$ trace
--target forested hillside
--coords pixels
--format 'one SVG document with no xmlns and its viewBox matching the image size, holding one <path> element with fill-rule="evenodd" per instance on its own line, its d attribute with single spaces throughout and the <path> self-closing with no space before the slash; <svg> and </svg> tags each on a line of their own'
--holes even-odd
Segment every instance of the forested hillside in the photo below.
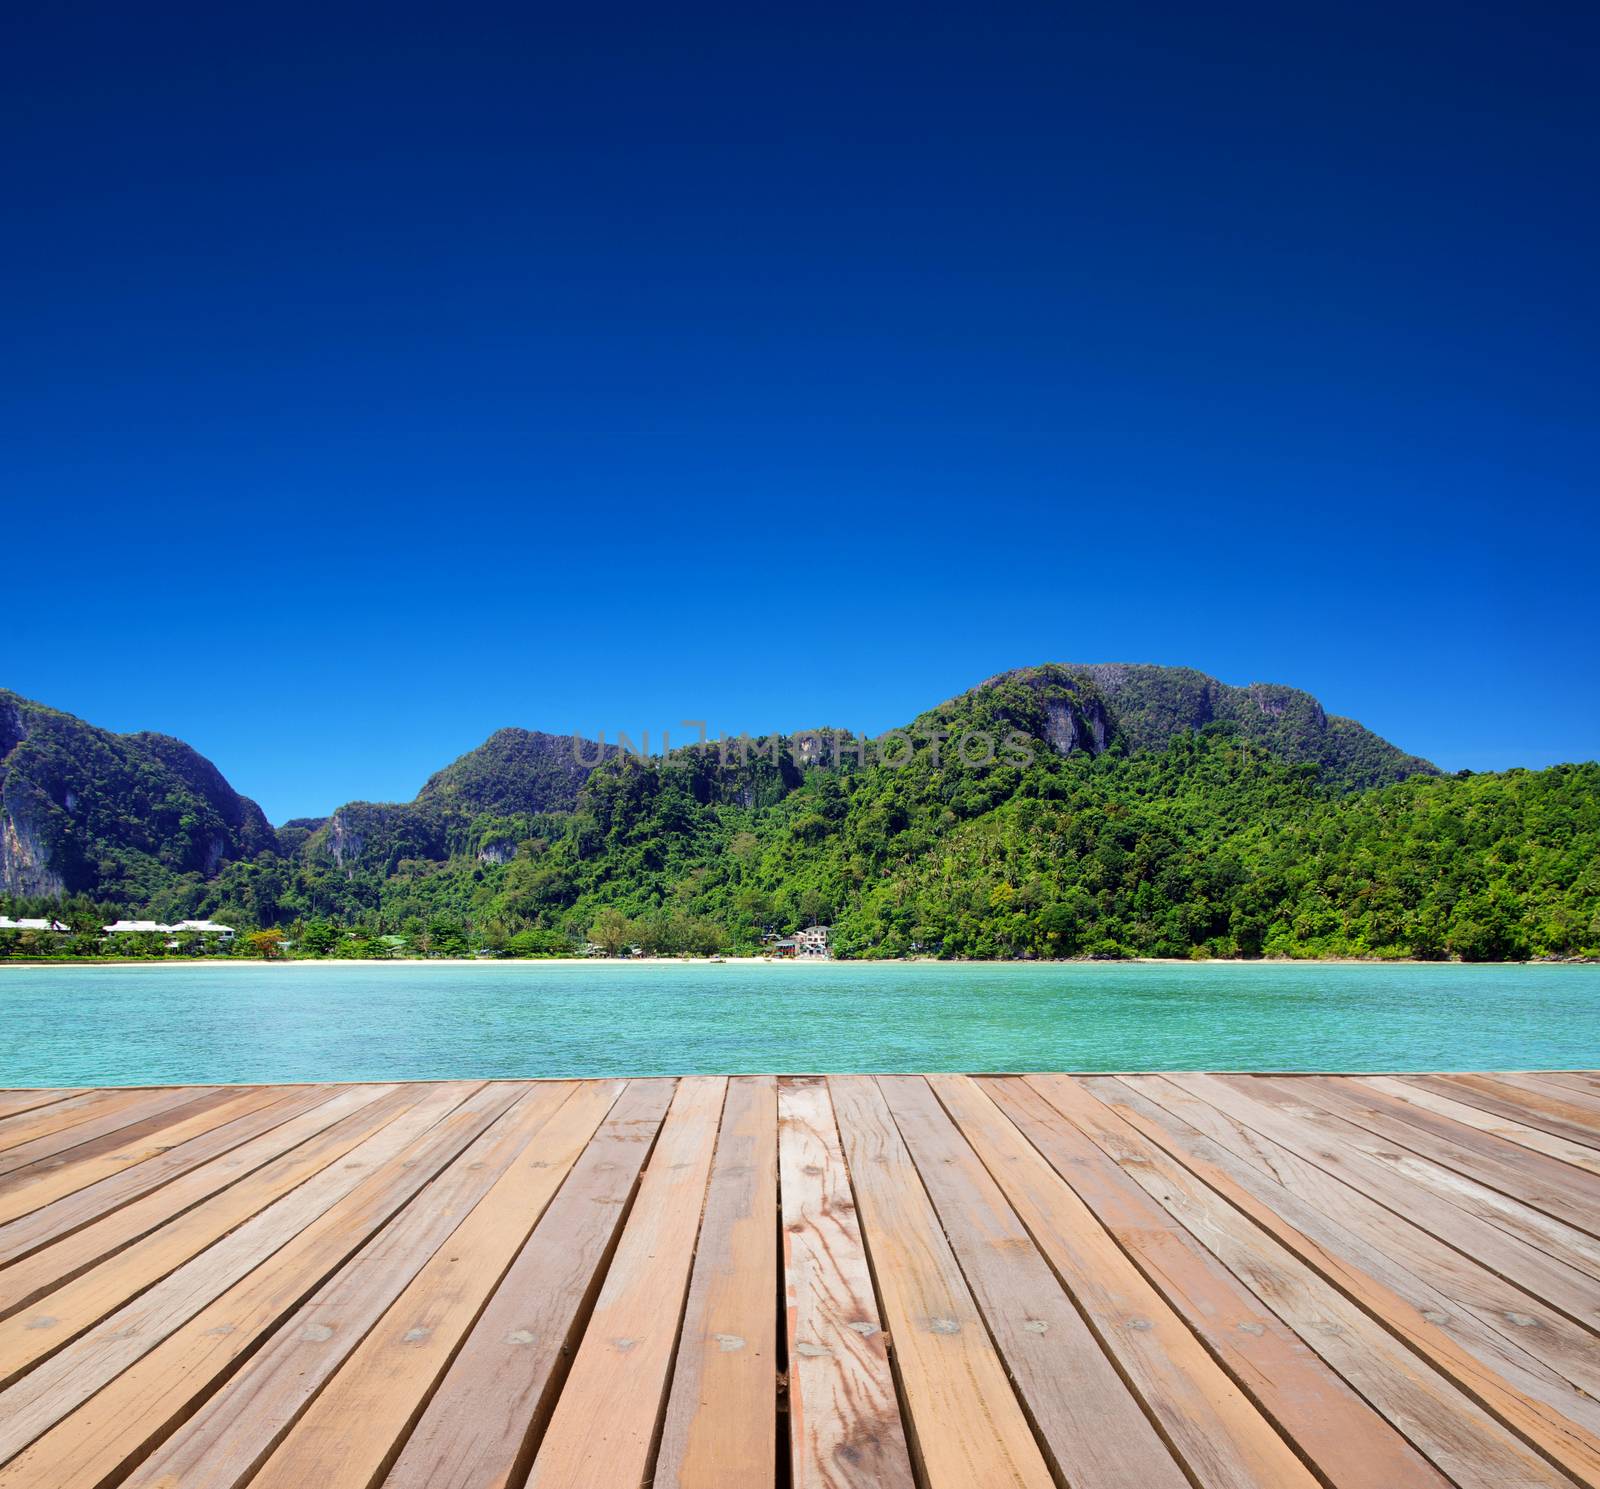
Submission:
<svg viewBox="0 0 1600 1489">
<path fill-rule="evenodd" d="M 895 741 L 866 742 L 829 735 L 692 749 L 645 760 L 615 754 L 592 770 L 575 762 L 571 741 L 507 730 L 433 779 L 410 805 L 355 805 L 207 868 L 178 864 L 136 904 L 161 919 L 206 914 L 244 926 L 282 926 L 316 949 L 383 955 L 400 935 L 414 949 L 567 952 L 587 939 L 664 951 L 755 950 L 764 936 L 818 920 L 833 924 L 838 951 L 849 956 L 1453 956 L 1475 960 L 1600 954 L 1600 764 L 1448 777 L 1289 689 L 1228 690 L 1197 673 L 1050 667 L 1003 675 L 919 717 Z M 86 924 L 112 900 L 101 896 L 12 898 L 16 910 L 62 907 Z"/>
</svg>

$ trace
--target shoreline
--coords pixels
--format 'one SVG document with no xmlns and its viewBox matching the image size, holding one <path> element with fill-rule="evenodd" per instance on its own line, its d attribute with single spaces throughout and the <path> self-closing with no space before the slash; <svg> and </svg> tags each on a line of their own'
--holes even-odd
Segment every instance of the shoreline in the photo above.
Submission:
<svg viewBox="0 0 1600 1489">
<path fill-rule="evenodd" d="M 1002 968 L 1157 966 L 1168 967 L 1284 967 L 1288 966 L 1512 968 L 1554 966 L 1600 966 L 1600 960 L 1575 958 L 1482 962 L 1441 959 L 1356 957 L 1192 958 L 1131 957 L 1111 959 L 1071 958 L 1058 960 L 899 958 L 776 958 L 756 956 L 719 957 L 545 958 L 316 958 L 264 959 L 227 957 L 157 958 L 7 959 L 0 962 L 0 971 L 10 968 L 77 970 L 88 968 L 121 969 L 182 968 L 326 968 L 332 966 L 403 968 L 454 967 L 496 968 L 537 967 L 679 967 L 742 966 L 859 968 L 873 966 L 981 967 Z"/>
</svg>

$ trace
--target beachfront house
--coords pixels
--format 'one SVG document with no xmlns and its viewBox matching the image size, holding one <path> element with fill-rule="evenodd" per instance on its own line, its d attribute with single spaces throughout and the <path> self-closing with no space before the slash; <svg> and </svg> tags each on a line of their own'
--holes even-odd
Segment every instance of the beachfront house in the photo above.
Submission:
<svg viewBox="0 0 1600 1489">
<path fill-rule="evenodd" d="M 214 936 L 223 944 L 231 943 L 236 933 L 234 928 L 208 920 L 184 920 L 171 928 L 174 932 L 196 934 L 206 937 Z"/>
<path fill-rule="evenodd" d="M 800 958 L 828 958 L 831 954 L 831 927 L 814 925 L 795 933 L 795 955 Z"/>
<path fill-rule="evenodd" d="M 35 918 L 26 918 L 14 919 L 0 914 L 0 931 L 10 930 L 21 931 L 40 931 L 59 934 L 71 934 L 71 927 L 55 919 Z"/>
</svg>

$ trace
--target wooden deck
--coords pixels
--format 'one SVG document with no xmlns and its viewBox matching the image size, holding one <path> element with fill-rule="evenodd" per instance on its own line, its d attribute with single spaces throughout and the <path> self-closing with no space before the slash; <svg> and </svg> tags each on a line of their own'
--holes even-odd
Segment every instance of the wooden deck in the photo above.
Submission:
<svg viewBox="0 0 1600 1489">
<path fill-rule="evenodd" d="M 138 1486 L 416 1489 L 851 1486 L 939 1489 L 1375 1489 L 1600 1484 L 1600 1078 L 1589 1072 L 1364 1078 L 1214 1075 L 762 1078 L 0 1092 L 0 1489 Z"/>
</svg>

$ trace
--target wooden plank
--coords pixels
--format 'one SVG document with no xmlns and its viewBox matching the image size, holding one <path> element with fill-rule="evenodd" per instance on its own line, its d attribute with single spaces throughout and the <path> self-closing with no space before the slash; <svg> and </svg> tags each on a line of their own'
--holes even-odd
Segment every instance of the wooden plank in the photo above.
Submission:
<svg viewBox="0 0 1600 1489">
<path fill-rule="evenodd" d="M 1582 1113 L 1587 1124 L 1595 1130 L 1596 1136 L 1600 1138 L 1600 1093 L 1580 1085 L 1574 1087 L 1561 1085 L 1542 1072 L 1495 1072 L 1492 1077 L 1498 1083 L 1575 1108 Z"/>
<path fill-rule="evenodd" d="M 0 1152 L 8 1153 L 23 1144 L 102 1115 L 115 1112 L 151 1094 L 151 1088 L 89 1089 L 10 1119 L 0 1129 Z"/>
<path fill-rule="evenodd" d="M 998 1187 L 936 1099 L 925 1078 L 880 1076 L 878 1084 L 925 1185 L 944 1231 L 1057 1479 L 1080 1489 L 1186 1489 L 1188 1479 L 1045 1262 Z"/>
<path fill-rule="evenodd" d="M 1440 1076 L 1416 1076 L 1407 1078 L 1425 1088 L 1568 1139 L 1588 1148 L 1600 1150 L 1600 1134 L 1591 1118 L 1578 1107 L 1560 1098 L 1547 1098 L 1510 1086 L 1491 1077 L 1465 1073 Z"/>
<path fill-rule="evenodd" d="M 0 1320 L 61 1287 L 120 1251 L 131 1261 L 131 1248 L 156 1231 L 164 1231 L 163 1242 L 185 1237 L 188 1249 L 176 1248 L 167 1270 L 233 1228 L 421 1098 L 418 1087 L 354 1087 L 181 1178 L 161 1190 L 96 1219 L 83 1213 L 81 1196 L 70 1197 L 0 1229 Z M 145 1283 L 132 1281 L 116 1301 L 123 1301 Z M 145 1281 L 155 1281 L 164 1271 L 145 1268 Z M 208 1208 L 199 1208 L 208 1198 L 217 1201 Z"/>
<path fill-rule="evenodd" d="M 1176 1141 L 1164 1125 L 1147 1122 L 1138 1112 L 1118 1108 L 1128 1122 L 1180 1160 L 1185 1167 L 1348 1296 L 1515 1433 L 1582 1483 L 1600 1482 L 1600 1441 L 1557 1411 L 1515 1389 L 1384 1284 L 1363 1273 L 1317 1243 L 1189 1148 L 1189 1143 Z"/>
<path fill-rule="evenodd" d="M 778 1224 L 776 1081 L 771 1077 L 740 1077 L 730 1082 L 713 1162 L 653 1480 L 656 1489 L 759 1489 L 776 1483 L 777 1354 L 776 1322 Z"/>
<path fill-rule="evenodd" d="M 1235 1275 L 1459 1489 L 1500 1489 L 1511 1484 L 1563 1489 L 1565 1476 L 1524 1444 L 1289 1251 L 1168 1154 L 1068 1077 L 1033 1077 L 1029 1082 L 1156 1202 L 1215 1254 Z M 1414 1470 L 1373 1482 L 1420 1482 Z M 1367 1429 L 1369 1439 L 1380 1435 L 1373 1423 Z M 1140 1242 L 1137 1230 L 1123 1244 Z"/>
<path fill-rule="evenodd" d="M 146 1169 L 147 1190 L 163 1182 L 160 1176 L 179 1171 L 191 1148 L 206 1158 L 221 1150 L 215 1146 L 216 1135 L 266 1109 L 285 1107 L 290 1101 L 319 1099 L 314 1089 L 302 1087 L 250 1088 L 227 1099 L 173 1114 L 180 1118 L 144 1134 L 128 1131 L 112 1151 L 68 1162 L 72 1155 L 48 1160 L 10 1176 L 13 1181 L 0 1194 L 0 1226 L 75 1192 L 100 1185 L 131 1169 Z M 99 1190 L 111 1202 L 137 1184 Z M 255 1133 L 246 1126 L 240 1140 Z M 162 1163 L 176 1149 L 180 1156 Z"/>
<path fill-rule="evenodd" d="M 1160 1077 L 1123 1077 L 1113 1081 L 1087 1079 L 1084 1085 L 1185 1163 L 1194 1155 L 1217 1169 L 1336 1258 L 1359 1280 L 1363 1274 L 1380 1282 L 1407 1305 L 1409 1320 L 1435 1325 L 1517 1389 L 1600 1432 L 1600 1362 L 1590 1332 L 1300 1156 Z M 1362 1303 L 1359 1289 L 1346 1286 L 1343 1273 L 1328 1279 Z"/>
<path fill-rule="evenodd" d="M 24 1113 L 86 1094 L 86 1088 L 43 1088 L 39 1089 L 9 1089 L 0 1091 L 0 1148 L 6 1147 L 4 1123 Z"/>
<path fill-rule="evenodd" d="M 198 1101 L 216 1097 L 216 1088 L 162 1089 L 118 1093 L 116 1097 L 97 1106 L 86 1116 L 37 1135 L 0 1153 L 0 1179 L 5 1179 L 47 1159 L 107 1140 L 114 1144 L 119 1133 Z"/>
<path fill-rule="evenodd" d="M 912 1455 L 929 1489 L 1011 1489 L 1050 1489 L 1054 1482 L 955 1258 L 945 1238 L 879 1088 L 870 1077 L 832 1077 L 828 1082 L 902 1391 Z"/>
<path fill-rule="evenodd" d="M 1251 1090 L 1316 1119 L 1327 1115 L 1340 1124 L 1340 1139 L 1390 1170 L 1403 1175 L 1415 1189 L 1424 1189 L 1446 1201 L 1455 1210 L 1477 1218 L 1530 1247 L 1529 1256 L 1543 1253 L 1570 1294 L 1573 1285 L 1590 1294 L 1600 1276 L 1600 1238 L 1464 1171 L 1469 1159 L 1460 1156 L 1460 1145 L 1442 1150 L 1439 1156 L 1424 1156 L 1420 1150 L 1431 1143 L 1419 1130 L 1403 1126 L 1398 1132 L 1375 1132 L 1370 1111 L 1365 1124 L 1354 1111 L 1342 1112 L 1340 1098 L 1301 1078 L 1254 1078 Z M 1535 1182 L 1547 1161 L 1529 1153 L 1527 1189 L 1553 1209 L 1564 1209 L 1600 1230 L 1593 1206 L 1585 1207 L 1583 1194 L 1576 1195 L 1574 1204 L 1563 1203 L 1557 1186 Z M 1579 1319 L 1590 1328 L 1600 1323 L 1599 1297 L 1587 1316 Z M 1589 1182 L 1583 1174 L 1570 1174 L 1574 1189 L 1585 1188 Z M 1516 1184 L 1515 1168 L 1498 1173 L 1508 1186 Z M 1463 1142 L 1477 1137 L 1469 1130 L 1462 1131 Z M 1454 1166 L 1444 1161 L 1447 1154 L 1457 1158 Z"/>
<path fill-rule="evenodd" d="M 632 1081 L 576 1165 L 473 1328 L 425 1410 L 385 1482 L 386 1489 L 496 1489 L 522 1482 L 554 1405 L 564 1359 L 572 1353 L 628 1209 L 628 1202 L 673 1094 L 675 1081 L 653 1079 Z"/>
<path fill-rule="evenodd" d="M 913 1489 L 914 1479 L 884 1333 L 827 1085 L 821 1078 L 790 1078 L 779 1082 L 779 1144 L 787 1337 L 790 1477 L 794 1489 Z"/>
<path fill-rule="evenodd" d="M 182 1485 L 189 1489 L 229 1489 L 236 1485 L 365 1485 L 377 1481 L 474 1318 L 621 1089 L 619 1082 L 537 1085 L 454 1161 L 429 1189 L 278 1329 L 265 1347 L 124 1482 L 133 1486 Z"/>
<path fill-rule="evenodd" d="M 1530 1207 L 1585 1233 L 1561 1244 L 1564 1260 L 1583 1258 L 1600 1268 L 1600 1177 L 1574 1172 L 1571 1166 L 1473 1128 L 1453 1123 L 1358 1081 L 1299 1078 L 1292 1082 L 1292 1092 L 1368 1131 L 1513 1200 L 1518 1208 Z M 1278 1082 L 1280 1089 L 1291 1089 L 1291 1082 Z"/>
<path fill-rule="evenodd" d="M 56 1195 L 0 1225 L 0 1269 L 40 1247 L 115 1211 L 278 1128 L 331 1099 L 342 1087 L 305 1087 L 275 1101 L 258 1103 L 251 1109 L 173 1146 L 145 1149 L 140 1161 L 113 1170 L 106 1177 Z M 6 1282 L 0 1277 L 0 1294 Z M 168 1205 L 168 1215 L 177 1212 Z"/>
<path fill-rule="evenodd" d="M 1575 1071 L 1547 1071 L 1538 1073 L 1541 1083 L 1588 1095 L 1600 1095 L 1600 1081 L 1593 1072 Z"/>
<path fill-rule="evenodd" d="M 1129 1263 L 1198 1339 L 1266 1422 L 1335 1485 L 1372 1487 L 1396 1483 L 1439 1484 L 1439 1476 L 1287 1325 L 1028 1081 L 982 1082 L 982 1086 L 1074 1192 L 1075 1197 L 1120 1246 Z M 1190 1457 L 1190 1470 L 1201 1483 L 1237 1481 L 1241 1466 L 1213 1455 Z M 1185 1420 L 1190 1455 L 1205 1454 L 1181 1397 L 1167 1411 Z M 1261 1432 L 1260 1420 L 1241 1412 L 1244 1424 Z M 1112 1312 L 1109 1325 L 1126 1328 L 1123 1316 Z M 1171 1394 L 1171 1382 L 1153 1382 L 1151 1388 Z M 1161 1413 L 1161 1401 L 1151 1398 L 1151 1410 Z"/>
<path fill-rule="evenodd" d="M 30 1299 L 32 1307 L 15 1311 L 0 1324 L 0 1385 L 6 1385 L 106 1317 L 269 1208 L 274 1201 L 344 1157 L 388 1123 L 419 1103 L 399 1092 L 393 1099 L 339 1126 L 280 1165 L 260 1185 L 230 1191 L 81 1274 Z M 20 1289 L 32 1288 L 37 1280 L 31 1273 L 54 1275 L 58 1247 L 50 1247 L 16 1268 L 0 1274 L 0 1282 L 16 1278 Z"/>
<path fill-rule="evenodd" d="M 1554 1158 L 1592 1174 L 1600 1175 L 1600 1152 L 1508 1118 L 1494 1115 L 1455 1099 L 1437 1094 L 1412 1081 L 1376 1076 L 1363 1082 L 1365 1088 L 1390 1096 L 1420 1110 L 1426 1111 L 1452 1122 L 1494 1135 L 1519 1146 Z"/>
<path fill-rule="evenodd" d="M 32 1443 L 0 1476 L 0 1483 L 62 1484 L 130 1456 L 120 1445 L 154 1446 L 151 1434 L 162 1426 L 161 1403 L 187 1397 L 213 1371 L 229 1370 L 248 1346 L 300 1302 L 515 1099 L 516 1089 L 491 1084 L 457 1104 L 461 1088 L 433 1092 L 347 1156 L 87 1332 L 0 1394 L 0 1462 Z M 93 1410 L 71 1415 L 98 1391 Z"/>
<path fill-rule="evenodd" d="M 1600 1320 L 1600 1294 L 1581 1272 L 1452 1201 L 1472 1202 L 1465 1183 L 1423 1160 L 1397 1151 L 1372 1135 L 1255 1077 L 1173 1074 L 1173 1082 L 1308 1157 L 1326 1169 L 1590 1329 Z"/>
<path fill-rule="evenodd" d="M 528 1489 L 610 1489 L 645 1481 L 662 1411 L 727 1084 L 721 1077 L 686 1077 L 681 1080 L 585 1334 L 533 1464 Z"/>
</svg>

